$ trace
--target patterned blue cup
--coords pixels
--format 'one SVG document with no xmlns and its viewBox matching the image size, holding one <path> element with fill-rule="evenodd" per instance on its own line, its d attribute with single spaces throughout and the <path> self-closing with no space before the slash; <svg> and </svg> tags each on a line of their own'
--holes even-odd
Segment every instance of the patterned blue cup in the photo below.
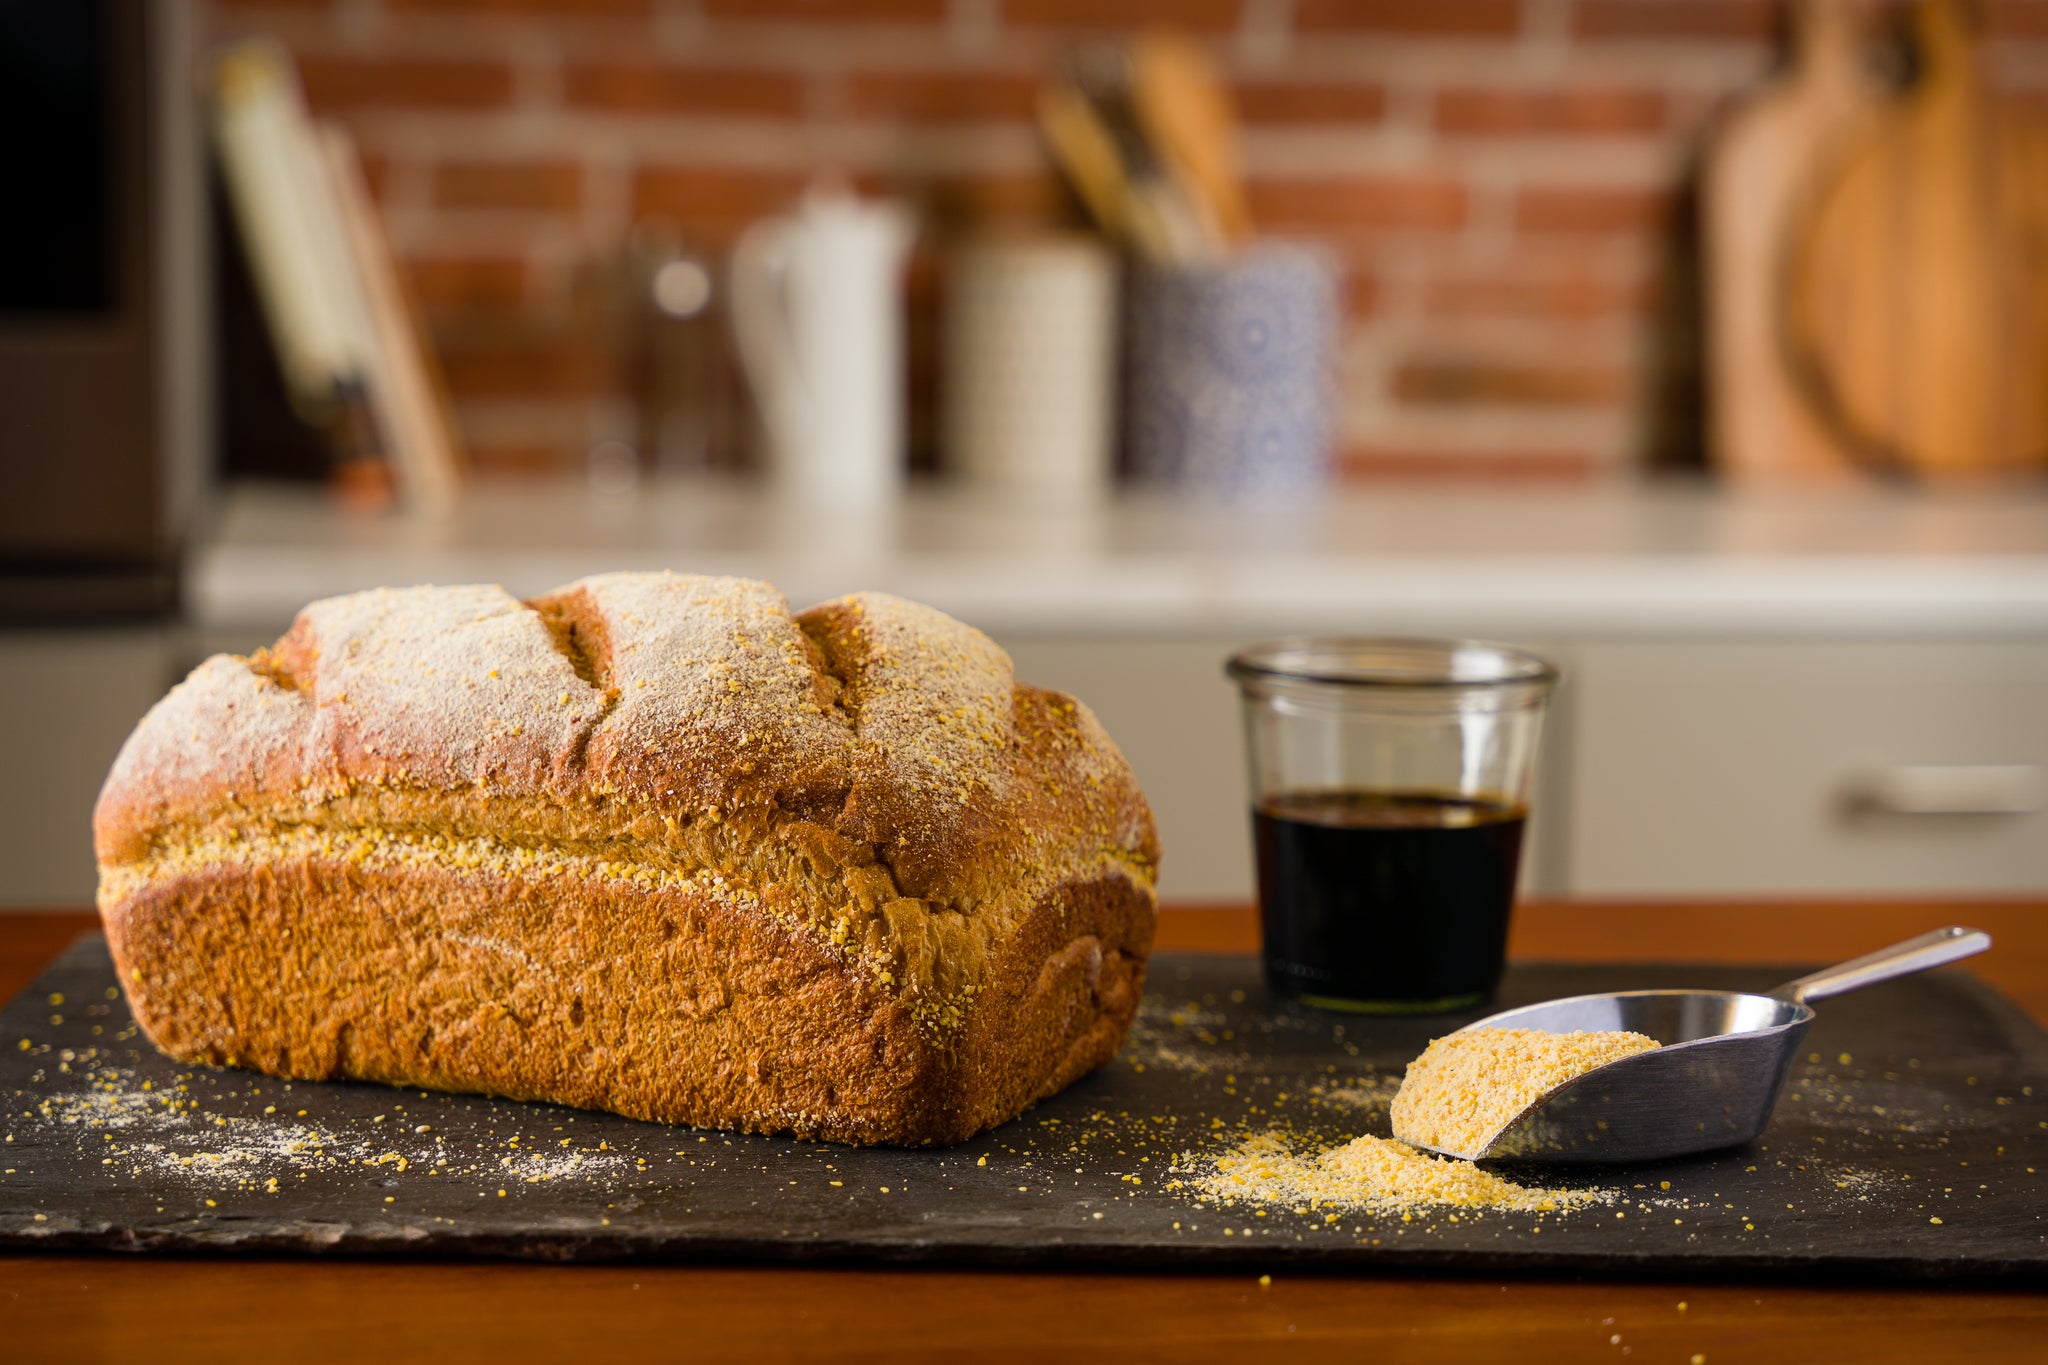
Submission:
<svg viewBox="0 0 2048 1365">
<path fill-rule="evenodd" d="M 1325 487 L 1329 479 L 1338 317 L 1336 273 L 1328 257 L 1304 247 L 1264 243 L 1229 261 L 1189 266 L 1141 267 L 1132 278 L 1128 326 L 1126 436 L 1132 477 L 1212 495 L 1279 497 L 1311 496 Z"/>
</svg>

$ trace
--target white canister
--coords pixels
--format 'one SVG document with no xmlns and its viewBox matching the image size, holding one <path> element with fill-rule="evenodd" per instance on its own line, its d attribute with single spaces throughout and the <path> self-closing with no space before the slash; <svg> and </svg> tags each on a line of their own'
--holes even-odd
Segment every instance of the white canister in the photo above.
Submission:
<svg viewBox="0 0 2048 1365">
<path fill-rule="evenodd" d="M 943 454 L 948 468 L 972 484 L 1053 497 L 1088 496 L 1106 487 L 1111 469 L 1116 353 L 1117 277 L 1114 255 L 1096 239 L 1076 235 L 983 240 L 960 247 L 949 261 L 944 328 Z"/>
<path fill-rule="evenodd" d="M 729 298 L 738 348 L 768 436 L 771 472 L 779 488 L 801 502 L 869 510 L 893 501 L 901 488 L 905 459 L 904 267 L 914 231 L 909 211 L 895 203 L 861 201 L 843 192 L 812 192 L 791 215 L 754 224 L 734 247 Z"/>
</svg>

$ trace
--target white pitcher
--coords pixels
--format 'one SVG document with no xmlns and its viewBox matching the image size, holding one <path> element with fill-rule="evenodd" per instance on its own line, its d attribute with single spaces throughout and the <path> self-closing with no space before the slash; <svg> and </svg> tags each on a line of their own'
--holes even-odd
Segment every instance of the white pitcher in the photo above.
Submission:
<svg viewBox="0 0 2048 1365">
<path fill-rule="evenodd" d="M 906 207 L 892 202 L 863 202 L 842 192 L 811 191 L 791 215 L 757 223 L 743 234 L 733 252 L 730 301 L 736 341 L 767 432 L 773 478 L 785 492 L 806 503 L 871 509 L 891 502 L 900 490 L 904 469 L 905 388 L 903 270 L 915 227 Z"/>
</svg>

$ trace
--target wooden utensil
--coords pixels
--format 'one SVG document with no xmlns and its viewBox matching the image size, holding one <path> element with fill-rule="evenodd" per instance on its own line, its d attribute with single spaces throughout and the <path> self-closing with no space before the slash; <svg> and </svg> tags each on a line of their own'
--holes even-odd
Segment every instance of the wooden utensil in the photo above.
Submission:
<svg viewBox="0 0 2048 1365">
<path fill-rule="evenodd" d="M 365 352 L 365 380 L 387 442 L 400 497 L 413 509 L 436 514 L 447 512 L 460 493 L 459 447 L 444 385 L 420 320 L 400 278 L 391 247 L 370 194 L 352 135 L 337 123 L 321 123 L 316 129 L 320 153 L 330 179 L 348 245 L 364 291 L 374 343 Z"/>
<path fill-rule="evenodd" d="M 1925 0 L 1913 13 L 1922 74 L 1910 93 L 1875 121 L 1824 180 L 1792 263 L 1785 324 L 1795 367 L 1824 421 L 1867 463 L 1932 477 L 1998 474 L 2048 463 L 2048 130 L 1997 99 L 1980 76 L 1969 12 L 1961 0 Z"/>
<path fill-rule="evenodd" d="M 1127 243 L 1134 232 L 1129 219 L 1129 187 L 1116 142 L 1082 91 L 1062 81 L 1048 84 L 1039 91 L 1038 113 L 1041 130 L 1058 164 L 1098 227 L 1110 238 Z"/>
<path fill-rule="evenodd" d="M 1250 240 L 1253 230 L 1242 178 L 1241 138 L 1235 106 L 1213 63 L 1194 41 L 1174 31 L 1153 30 L 1138 38 L 1131 57 L 1131 98 L 1147 135 L 1190 191 L 1199 197 L 1226 243 L 1240 244 Z"/>
<path fill-rule="evenodd" d="M 1702 234 L 1708 379 L 1707 438 L 1711 460 L 1722 470 L 1746 480 L 1840 480 L 1856 476 L 1854 463 L 1835 434 L 1820 420 L 1787 368 L 1779 333 L 1780 299 L 1787 271 L 1784 259 L 1803 192 L 1832 149 L 1870 126 L 1883 95 L 1864 60 L 1866 33 L 1855 0 L 1803 0 L 1794 11 L 1794 60 L 1787 71 L 1734 112 L 1710 147 L 1703 173 Z"/>
<path fill-rule="evenodd" d="M 1066 59 L 1064 77 L 1040 92 L 1040 124 L 1058 162 L 1105 233 L 1154 263 L 1179 264 L 1212 259 L 1220 253 L 1223 238 L 1206 201 L 1179 170 L 1165 160 L 1136 109 L 1131 60 L 1122 49 L 1106 45 L 1081 48 Z"/>
<path fill-rule="evenodd" d="M 1104 44 L 1081 47 L 1067 61 L 1068 76 L 1085 97 L 1113 141 L 1128 185 L 1126 216 L 1142 246 L 1156 242 L 1158 249 L 1146 252 L 1156 261 L 1172 264 L 1215 258 L 1221 249 L 1222 236 L 1199 193 L 1163 154 L 1137 109 L 1134 66 L 1130 53 L 1120 46 Z"/>
</svg>

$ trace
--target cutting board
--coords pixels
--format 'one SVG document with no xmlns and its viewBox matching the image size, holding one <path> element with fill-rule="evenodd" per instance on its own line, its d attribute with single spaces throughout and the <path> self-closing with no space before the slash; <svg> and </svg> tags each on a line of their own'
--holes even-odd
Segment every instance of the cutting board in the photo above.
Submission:
<svg viewBox="0 0 2048 1365">
<path fill-rule="evenodd" d="M 673 1258 L 1155 1266 L 1210 1264 L 1568 1273 L 2040 1280 L 2048 1277 L 2048 1036 L 1974 977 L 1944 971 L 1825 1002 L 1771 1128 L 1753 1148 L 1652 1166 L 1541 1178 L 1601 1192 L 1609 1202 L 1540 1217 L 1444 1210 L 1401 1218 L 1212 1202 L 1191 1188 L 1207 1161 L 1247 1133 L 1282 1124 L 1307 1147 L 1387 1130 L 1386 1107 L 1406 1059 L 1467 1016 L 1399 1020 L 1315 1013 L 1268 998 L 1253 958 L 1170 956 L 1155 959 L 1141 1016 L 1118 1060 L 1012 1123 L 953 1149 L 867 1149 L 665 1127 L 585 1111 L 362 1084 L 280 1082 L 254 1073 L 177 1067 L 138 1038 L 100 938 L 78 943 L 0 1017 L 0 1246 L 549 1259 Z M 1625 986 L 1767 987 L 1796 970 L 1528 966 L 1510 971 L 1502 1003 Z"/>
<path fill-rule="evenodd" d="M 1985 84 L 1965 0 L 1923 0 L 1913 14 L 1920 73 L 1909 92 L 1848 147 L 1823 177 L 1795 249 L 1785 306 L 1795 366 L 1827 424 L 1864 462 L 1931 478 L 1993 475 L 2048 466 L 2048 128 L 2000 99 Z"/>
<path fill-rule="evenodd" d="M 1864 60 L 1863 8 L 1853 0 L 1803 0 L 1794 10 L 1793 60 L 1789 69 L 1732 112 L 1709 145 L 1702 171 L 1701 234 L 1706 308 L 1709 452 L 1715 467 L 1746 481 L 1846 481 L 1861 477 L 1855 463 L 1792 376 L 1780 331 L 1788 267 L 1786 255 L 1805 196 L 1818 170 L 1843 143 L 1868 130 L 1883 97 Z"/>
</svg>

